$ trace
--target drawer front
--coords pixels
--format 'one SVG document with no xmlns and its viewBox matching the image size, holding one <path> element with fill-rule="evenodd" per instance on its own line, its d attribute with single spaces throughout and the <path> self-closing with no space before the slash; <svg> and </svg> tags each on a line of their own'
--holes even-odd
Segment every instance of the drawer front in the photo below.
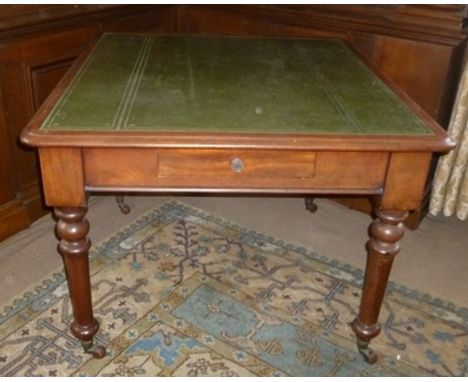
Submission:
<svg viewBox="0 0 468 382">
<path fill-rule="evenodd" d="M 285 192 L 362 192 L 377 193 L 383 185 L 389 154 L 382 152 L 319 152 L 272 150 L 198 149 L 113 149 L 93 148 L 83 150 L 85 175 L 85 181 L 89 189 L 107 188 L 168 190 L 175 191 L 193 190 L 234 191 L 253 192 L 257 191 Z"/>
<path fill-rule="evenodd" d="M 314 176 L 316 152 L 262 151 L 214 150 L 204 149 L 202 150 L 161 150 L 159 156 L 159 177 L 180 177 L 235 178 L 239 177 L 264 178 L 310 178 Z"/>
</svg>

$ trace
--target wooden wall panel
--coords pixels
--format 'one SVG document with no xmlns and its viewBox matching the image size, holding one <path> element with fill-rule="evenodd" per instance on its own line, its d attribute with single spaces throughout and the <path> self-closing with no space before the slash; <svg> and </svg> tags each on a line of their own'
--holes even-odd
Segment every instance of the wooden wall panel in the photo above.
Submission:
<svg viewBox="0 0 468 382">
<path fill-rule="evenodd" d="M 442 97 L 445 90 L 445 84 L 450 63 L 450 60 L 453 48 L 449 46 L 429 44 L 429 43 L 411 41 L 390 37 L 384 37 L 380 49 L 380 53 L 376 63 L 381 72 L 393 80 L 397 85 L 403 89 L 427 111 L 430 113 L 433 118 L 440 121 L 440 110 Z"/>
<path fill-rule="evenodd" d="M 138 12 L 117 18 L 110 18 L 105 20 L 102 25 L 103 31 L 113 32 L 140 33 L 172 33 L 175 29 L 177 14 L 177 8 L 173 6 L 161 6 L 147 9 L 143 12 Z"/>
<path fill-rule="evenodd" d="M 33 98 L 33 106 L 35 110 L 37 110 L 57 84 L 62 77 L 70 67 L 76 56 L 72 57 L 43 65 L 34 66 L 30 68 L 30 82 Z"/>
<path fill-rule="evenodd" d="M 15 187 L 16 187 L 14 171 L 14 163 L 9 142 L 10 141 L 6 127 L 6 120 L 2 109 L 0 109 L 0 162 L 1 166 L 0 177 L 0 205 L 5 204 L 15 198 Z M 0 105 L 2 102 L 2 94 L 0 91 Z"/>
<path fill-rule="evenodd" d="M 0 240 L 27 226 L 48 211 L 45 207 L 41 190 L 36 150 L 20 145 L 18 139 L 21 131 L 84 47 L 98 38 L 104 31 L 135 32 L 171 32 L 175 24 L 176 8 L 169 6 L 119 6 L 113 5 L 85 6 L 23 5 L 25 6 L 0 6 L 0 44 L 0 231 Z M 41 12 L 42 16 L 37 19 L 37 12 Z"/>
<path fill-rule="evenodd" d="M 23 207 L 28 212 L 28 221 L 34 221 L 44 213 L 38 174 L 39 170 L 36 158 L 36 150 L 20 145 L 18 138 L 22 130 L 37 109 L 61 77 L 64 72 L 86 44 L 97 38 L 101 28 L 94 26 L 36 36 L 14 42 L 4 46 L 0 53 L 0 64 L 2 68 L 0 75 L 0 79 L 3 89 L 8 89 L 3 103 L 4 107 L 8 112 L 6 122 L 8 129 L 10 148 L 13 154 L 15 163 L 16 191 L 15 198 L 20 199 Z"/>
</svg>

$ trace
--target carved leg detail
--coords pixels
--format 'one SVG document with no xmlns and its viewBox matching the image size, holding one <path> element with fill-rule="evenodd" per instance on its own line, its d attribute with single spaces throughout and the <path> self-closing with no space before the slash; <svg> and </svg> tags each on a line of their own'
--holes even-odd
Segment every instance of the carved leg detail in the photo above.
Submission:
<svg viewBox="0 0 468 382">
<path fill-rule="evenodd" d="M 126 215 L 130 213 L 130 207 L 125 203 L 125 199 L 124 196 L 120 195 L 115 197 L 117 204 L 119 208 L 124 215 Z"/>
<path fill-rule="evenodd" d="M 306 197 L 305 200 L 305 204 L 306 208 L 309 212 L 314 213 L 317 211 L 318 207 L 315 203 L 313 197 Z"/>
<path fill-rule="evenodd" d="M 91 292 L 88 254 L 91 244 L 89 240 L 86 236 L 89 231 L 89 223 L 85 218 L 86 208 L 82 207 L 75 207 L 73 208 L 56 208 L 55 213 L 58 219 L 56 227 L 57 233 L 61 240 L 58 247 L 59 251 L 62 256 L 66 272 L 72 307 L 74 320 L 71 326 L 71 331 L 73 335 L 81 341 L 85 350 L 97 358 L 102 358 L 105 354 L 105 348 L 101 346 L 93 346 L 93 338 L 99 328 L 99 323 L 93 316 L 91 296 Z"/>
<path fill-rule="evenodd" d="M 377 217 L 370 226 L 370 238 L 366 246 L 368 254 L 365 278 L 364 283 L 359 314 L 357 318 L 351 324 L 353 330 L 357 337 L 357 341 L 358 349 L 368 363 L 375 363 L 377 360 L 377 356 L 369 347 L 369 341 L 380 333 L 380 326 L 378 323 L 378 318 L 386 287 L 394 258 L 399 253 L 400 249 L 399 240 L 404 236 L 404 227 L 402 223 L 407 216 L 407 212 L 395 211 L 388 211 L 376 210 Z"/>
</svg>

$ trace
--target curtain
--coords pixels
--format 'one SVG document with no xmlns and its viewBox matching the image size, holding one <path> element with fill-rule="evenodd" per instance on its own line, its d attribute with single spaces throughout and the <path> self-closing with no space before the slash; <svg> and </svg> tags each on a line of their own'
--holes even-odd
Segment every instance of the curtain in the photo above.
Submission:
<svg viewBox="0 0 468 382">
<path fill-rule="evenodd" d="M 429 210 L 433 214 L 435 215 L 441 212 L 446 216 L 450 216 L 455 213 L 459 219 L 464 220 L 468 218 L 468 62 L 464 69 L 458 91 L 448 130 L 448 134 L 457 143 L 457 147 L 439 160 L 434 178 Z"/>
</svg>

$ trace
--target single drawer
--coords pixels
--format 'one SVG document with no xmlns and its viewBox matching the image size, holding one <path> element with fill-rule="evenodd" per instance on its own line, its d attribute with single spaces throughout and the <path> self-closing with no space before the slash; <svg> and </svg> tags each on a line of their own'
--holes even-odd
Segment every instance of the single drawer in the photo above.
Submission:
<svg viewBox="0 0 468 382">
<path fill-rule="evenodd" d="M 160 150 L 159 157 L 159 177 L 166 177 L 231 178 L 313 178 L 315 171 L 316 152 L 252 150 L 235 150 L 201 149 L 197 150 L 181 149 L 179 150 Z"/>
</svg>

